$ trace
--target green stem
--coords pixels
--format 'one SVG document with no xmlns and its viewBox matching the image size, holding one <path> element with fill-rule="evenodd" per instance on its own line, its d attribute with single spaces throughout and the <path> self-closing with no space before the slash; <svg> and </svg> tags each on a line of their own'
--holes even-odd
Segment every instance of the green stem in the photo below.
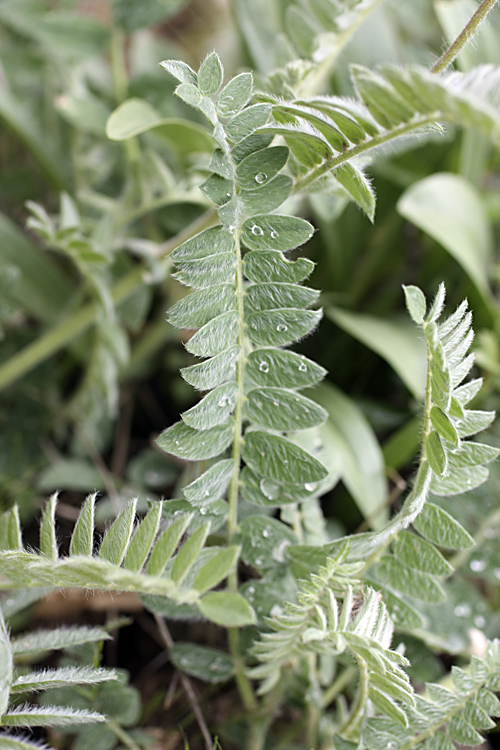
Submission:
<svg viewBox="0 0 500 750">
<path fill-rule="evenodd" d="M 358 656 L 356 656 L 359 668 L 360 680 L 357 695 L 350 714 L 346 721 L 341 727 L 339 731 L 340 735 L 347 739 L 351 737 L 355 737 L 364 715 L 366 704 L 368 700 L 368 693 L 369 685 L 367 664 Z"/>
<path fill-rule="evenodd" d="M 351 684 L 356 674 L 356 669 L 353 667 L 347 667 L 342 673 L 323 694 L 322 703 L 324 708 L 328 707 L 333 701 L 347 686 Z"/>
<path fill-rule="evenodd" d="M 91 303 L 78 310 L 65 320 L 53 327 L 45 334 L 11 358 L 0 367 L 0 392 L 4 389 L 36 367 L 58 351 L 71 344 L 97 320 L 100 308 L 95 303 Z M 117 282 L 111 290 L 111 296 L 116 307 L 132 295 L 144 283 L 143 279 L 148 270 L 147 265 L 140 265 L 135 268 Z M 213 225 L 213 210 L 208 212 L 191 224 L 182 232 L 174 238 L 163 244 L 160 249 L 163 256 L 167 256 L 177 247 L 188 239 L 209 226 Z"/>
<path fill-rule="evenodd" d="M 136 743 L 134 741 L 128 734 L 119 724 L 116 720 L 108 716 L 106 720 L 106 724 L 125 747 L 129 748 L 129 750 L 141 750 L 140 746 Z"/>
<path fill-rule="evenodd" d="M 431 69 L 431 73 L 440 73 L 446 70 L 456 58 L 461 51 L 472 38 L 481 24 L 499 0 L 484 0 L 461 32 L 454 41 Z"/>
</svg>

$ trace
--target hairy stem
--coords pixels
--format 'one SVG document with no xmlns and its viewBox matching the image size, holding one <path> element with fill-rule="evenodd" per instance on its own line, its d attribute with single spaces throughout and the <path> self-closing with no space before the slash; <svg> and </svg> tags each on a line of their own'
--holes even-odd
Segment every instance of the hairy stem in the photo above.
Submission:
<svg viewBox="0 0 500 750">
<path fill-rule="evenodd" d="M 443 54 L 431 69 L 431 73 L 440 73 L 446 70 L 456 58 L 465 46 L 472 38 L 482 23 L 493 8 L 497 4 L 498 0 L 483 0 L 472 17 L 454 41 Z"/>
<path fill-rule="evenodd" d="M 368 700 L 368 692 L 369 686 L 368 671 L 366 663 L 356 654 L 359 669 L 360 677 L 357 695 L 350 714 L 346 721 L 339 730 L 339 734 L 346 738 L 355 737 L 357 733 L 365 712 L 366 704 Z"/>
</svg>

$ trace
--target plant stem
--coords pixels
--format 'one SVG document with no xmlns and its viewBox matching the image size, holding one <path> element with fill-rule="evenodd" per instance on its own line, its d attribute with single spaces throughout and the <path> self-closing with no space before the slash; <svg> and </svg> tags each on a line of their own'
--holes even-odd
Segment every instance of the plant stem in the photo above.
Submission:
<svg viewBox="0 0 500 750">
<path fill-rule="evenodd" d="M 448 48 L 431 69 L 431 73 L 440 73 L 446 70 L 456 58 L 461 51 L 472 38 L 481 24 L 496 4 L 498 0 L 483 0 L 472 17 L 452 44 Z"/>
<path fill-rule="evenodd" d="M 74 342 L 76 338 L 86 331 L 97 320 L 99 313 L 99 307 L 93 302 L 76 311 L 71 316 L 52 328 L 44 335 L 9 359 L 4 365 L 0 366 L 0 392 L 4 389 L 36 367 L 58 351 Z M 141 265 L 136 267 L 117 282 L 111 290 L 111 294 L 115 307 L 129 298 L 144 282 L 143 278 L 148 270 L 147 265 Z M 175 248 L 200 231 L 213 223 L 213 211 L 209 211 L 190 225 L 181 233 L 161 246 L 161 252 L 165 256 L 171 253 Z"/>
<path fill-rule="evenodd" d="M 119 724 L 116 720 L 108 716 L 106 719 L 106 724 L 125 747 L 129 748 L 129 750 L 141 750 L 140 746 L 137 744 Z"/>
<path fill-rule="evenodd" d="M 360 675 L 360 680 L 357 695 L 350 714 L 346 721 L 339 730 L 339 734 L 347 739 L 356 735 L 359 726 L 362 720 L 368 698 L 368 691 L 369 685 L 367 664 L 357 655 L 357 659 Z"/>
<path fill-rule="evenodd" d="M 236 254 L 236 263 L 235 278 L 239 324 L 238 343 L 240 347 L 240 352 L 237 367 L 237 383 L 238 389 L 234 415 L 234 433 L 232 455 L 234 465 L 228 493 L 229 510 L 228 515 L 228 543 L 231 544 L 236 533 L 238 525 L 238 505 L 242 440 L 244 392 L 245 346 L 244 299 L 242 260 L 240 237 L 240 227 L 236 227 L 234 231 Z M 245 666 L 240 654 L 239 645 L 239 632 L 237 628 L 229 628 L 228 634 L 230 651 L 235 667 L 235 677 L 244 706 L 248 710 L 255 710 L 257 704 L 251 684 L 245 674 Z M 234 568 L 228 577 L 228 589 L 236 594 L 238 588 L 238 577 L 237 568 Z"/>
<path fill-rule="evenodd" d="M 323 694 L 322 704 L 324 708 L 330 705 L 335 698 L 350 684 L 351 684 L 356 674 L 356 669 L 353 667 L 347 667 L 342 673 Z"/>
</svg>

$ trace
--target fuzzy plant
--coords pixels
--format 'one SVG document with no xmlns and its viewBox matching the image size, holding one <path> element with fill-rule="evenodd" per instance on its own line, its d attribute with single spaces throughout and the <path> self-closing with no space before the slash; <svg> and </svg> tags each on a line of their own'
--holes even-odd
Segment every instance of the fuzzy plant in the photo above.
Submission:
<svg viewBox="0 0 500 750">
<path fill-rule="evenodd" d="M 408 676 L 409 659 L 394 646 L 395 631 L 422 637 L 427 624 L 414 601 L 438 604 L 446 599 L 445 581 L 454 571 L 449 551 L 466 549 L 474 543 L 468 531 L 433 498 L 457 496 L 484 483 L 498 449 L 469 439 L 491 425 L 495 414 L 469 407 L 481 387 L 481 379 L 466 380 L 473 365 L 471 315 L 465 302 L 444 318 L 445 287 L 441 284 L 431 305 L 417 286 L 404 287 L 406 306 L 426 345 L 427 365 L 419 461 L 410 492 L 396 514 L 372 530 L 340 538 L 330 537 L 319 500 L 340 478 L 322 427 L 329 417 L 319 389 L 304 395 L 327 374 L 319 364 L 289 348 L 312 332 L 320 322 L 319 292 L 303 284 L 315 267 L 300 248 L 314 235 L 314 226 L 293 212 L 309 192 L 335 193 L 352 200 L 373 220 L 376 198 L 364 170 L 379 149 L 389 143 L 442 131 L 442 122 L 474 128 L 498 145 L 500 129 L 500 69 L 485 65 L 466 74 L 446 71 L 448 57 L 430 71 L 417 67 L 351 68 L 355 99 L 314 93 L 323 71 L 312 63 L 284 66 L 256 91 L 251 72 L 243 72 L 224 84 L 222 61 L 212 52 L 196 71 L 178 59 L 160 63 L 179 82 L 175 93 L 209 121 L 214 149 L 200 189 L 215 207 L 213 223 L 175 248 L 171 256 L 178 282 L 192 289 L 169 309 L 169 324 L 191 332 L 184 342 L 188 353 L 202 360 L 182 369 L 182 378 L 205 395 L 159 436 L 158 447 L 185 462 L 195 462 L 197 476 L 183 490 L 183 497 L 152 504 L 144 519 L 136 520 L 136 502 L 131 500 L 97 544 L 94 529 L 95 496 L 88 497 L 76 522 L 67 555 L 60 556 L 55 526 L 56 495 L 47 503 L 41 524 L 39 552 L 24 547 L 16 508 L 5 513 L 0 524 L 0 572 L 4 589 L 74 588 L 139 592 L 150 610 L 175 619 L 205 619 L 228 630 L 228 652 L 188 643 L 173 644 L 170 658 L 180 670 L 210 682 L 236 681 L 245 722 L 245 748 L 261 750 L 270 739 L 282 707 L 293 704 L 304 712 L 293 747 L 345 750 L 452 750 L 455 742 L 478 745 L 500 711 L 500 642 L 484 642 L 481 655 L 473 657 L 466 669 L 453 667 L 450 685 L 428 684 L 425 693 L 416 693 Z M 16 694 L 52 683 L 114 679 L 111 672 L 20 674 L 13 665 L 17 642 L 1 624 L 0 727 L 33 726 L 42 708 L 18 706 Z M 348 20 L 353 28 L 375 2 L 345 3 L 344 20 L 331 33 L 340 44 Z M 7 731 L 0 735 L 1 748 L 30 748 L 32 743 Z M 312 19 L 334 10 L 338 3 L 310 1 Z M 102 720 L 99 715 L 67 713 L 65 723 Z M 44 725 L 57 725 L 58 709 L 44 710 Z M 297 36 L 304 19 L 298 10 L 290 20 Z M 116 133 L 116 119 L 128 111 L 122 109 L 111 116 L 107 132 Z M 482 3 L 483 16 L 494 4 Z"/>
</svg>

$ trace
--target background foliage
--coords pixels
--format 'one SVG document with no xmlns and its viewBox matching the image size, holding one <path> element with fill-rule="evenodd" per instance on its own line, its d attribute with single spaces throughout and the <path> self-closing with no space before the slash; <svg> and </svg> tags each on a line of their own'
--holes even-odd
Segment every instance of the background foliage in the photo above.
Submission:
<svg viewBox="0 0 500 750">
<path fill-rule="evenodd" d="M 196 478 L 192 465 L 158 452 L 153 439 L 198 400 L 192 388 L 177 375 L 196 361 L 180 344 L 184 334 L 165 323 L 165 314 L 185 293 L 171 274 L 171 250 L 216 220 L 213 202 L 198 187 L 208 175 L 212 143 L 201 114 L 173 94 L 175 82 L 158 67 L 159 59 L 186 59 L 196 70 L 206 54 L 216 47 L 228 76 L 253 69 L 257 85 L 272 95 L 353 95 L 350 63 L 370 67 L 390 63 L 417 63 L 429 68 L 476 8 L 470 0 L 366 3 L 355 18 L 356 3 L 340 3 L 343 14 L 333 23 L 320 2 L 242 0 L 199 2 L 157 0 L 101 2 L 5 0 L 0 4 L 0 240 L 2 337 L 0 359 L 0 501 L 5 512 L 16 502 L 32 546 L 39 544 L 30 524 L 48 494 L 60 489 L 59 520 L 66 540 L 89 489 L 100 492 L 95 521 L 99 530 L 123 510 L 132 525 L 131 497 L 138 497 L 137 510 L 146 511 L 148 498 L 168 497 L 183 502 L 180 488 Z M 366 170 L 378 197 L 374 224 L 369 219 L 375 208 L 368 182 L 358 209 L 341 188 L 291 198 L 289 206 L 319 229 L 307 245 L 307 256 L 318 265 L 308 281 L 320 290 L 325 316 L 318 331 L 299 345 L 299 350 L 330 373 L 314 396 L 331 417 L 322 435 L 336 461 L 330 468 L 330 486 L 322 501 L 324 526 L 314 502 L 302 519 L 303 545 L 311 547 L 350 533 L 383 527 L 391 508 L 398 510 L 420 446 L 420 403 L 425 387 L 423 341 L 405 313 L 401 285 L 418 285 L 430 300 L 444 279 L 451 311 L 467 296 L 474 315 L 476 367 L 486 384 L 473 407 L 497 410 L 500 369 L 498 283 L 499 156 L 491 141 L 476 131 L 451 127 L 380 150 Z M 446 584 L 447 600 L 437 606 L 420 601 L 411 627 L 397 635 L 413 665 L 409 674 L 418 683 L 443 677 L 450 663 L 470 654 L 478 630 L 489 638 L 499 635 L 498 467 L 493 463 L 490 482 L 461 497 L 434 497 L 436 512 L 450 511 L 474 537 L 476 547 L 465 547 L 450 560 L 458 571 Z M 456 63 L 464 73 L 482 62 L 500 65 L 498 9 Z M 104 698 L 79 692 L 82 710 L 101 710 L 115 717 L 108 744 L 127 743 L 120 731 L 139 722 L 138 696 L 121 673 L 117 677 L 131 704 L 126 716 L 98 706 Z M 247 594 L 261 622 L 276 601 L 271 592 L 293 584 L 268 575 Z M 220 709 L 224 748 L 241 743 L 241 727 Z M 67 655 L 68 664 L 98 668 L 91 637 L 83 649 Z M 196 677 L 197 660 L 178 643 L 171 653 L 171 662 Z M 257 565 L 259 556 L 248 532 L 242 554 L 247 565 Z M 162 683 L 142 714 L 142 727 L 166 693 Z M 75 741 L 79 749 L 96 741 L 89 726 Z M 217 650 L 218 672 L 228 679 L 233 668 Z M 300 92 L 301 75 L 308 70 L 307 91 Z M 206 539 L 201 525 L 197 538 L 202 548 Z M 389 574 L 381 568 L 378 583 L 383 585 Z M 309 571 L 301 556 L 295 570 Z M 500 445 L 493 426 L 488 441 Z M 345 28 L 357 28 L 352 38 L 342 34 Z M 419 625 L 418 615 L 427 617 L 428 628 Z M 325 685 L 331 667 L 324 659 Z"/>
</svg>

